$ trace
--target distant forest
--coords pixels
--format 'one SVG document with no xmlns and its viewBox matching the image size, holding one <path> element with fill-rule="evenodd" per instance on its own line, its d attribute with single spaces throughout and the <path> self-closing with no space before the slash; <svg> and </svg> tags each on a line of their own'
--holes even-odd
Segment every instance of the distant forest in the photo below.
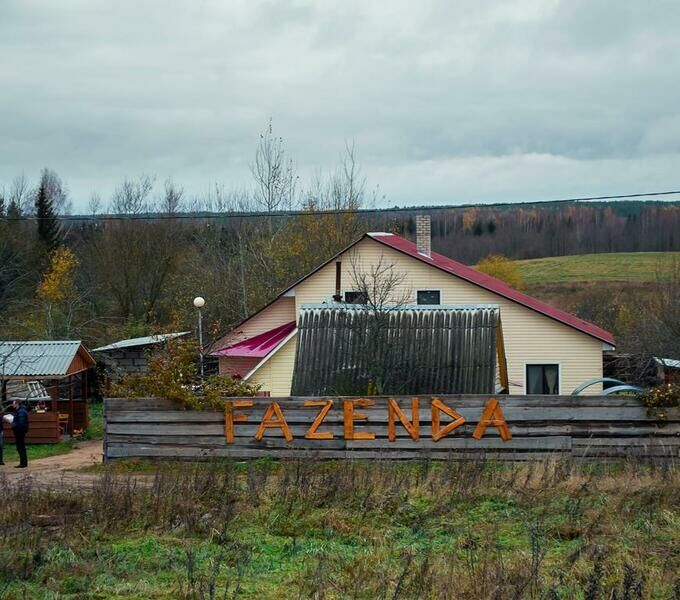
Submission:
<svg viewBox="0 0 680 600">
<path fill-rule="evenodd" d="M 610 252 L 680 251 L 680 203 L 625 201 L 609 202 L 570 203 L 492 207 L 479 206 L 462 209 L 428 210 L 432 217 L 433 250 L 472 265 L 490 254 L 500 254 L 515 259 L 525 259 L 556 256 Z M 400 214 L 396 220 L 401 231 L 409 238 L 415 237 L 415 214 L 424 212 L 416 209 L 412 214 Z"/>
</svg>

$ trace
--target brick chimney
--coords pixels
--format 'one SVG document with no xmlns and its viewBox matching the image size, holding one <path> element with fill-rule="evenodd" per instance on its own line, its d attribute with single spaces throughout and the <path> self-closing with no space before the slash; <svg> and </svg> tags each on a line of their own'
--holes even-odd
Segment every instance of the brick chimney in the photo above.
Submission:
<svg viewBox="0 0 680 600">
<path fill-rule="evenodd" d="M 431 217 L 428 215 L 416 215 L 416 235 L 417 251 L 421 254 L 431 258 Z"/>
</svg>

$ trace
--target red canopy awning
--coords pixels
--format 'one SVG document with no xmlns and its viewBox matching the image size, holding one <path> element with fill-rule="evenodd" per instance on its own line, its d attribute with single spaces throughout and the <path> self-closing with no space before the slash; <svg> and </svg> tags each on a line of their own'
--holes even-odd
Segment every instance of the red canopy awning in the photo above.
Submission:
<svg viewBox="0 0 680 600">
<path fill-rule="evenodd" d="M 214 356 L 222 356 L 245 357 L 262 358 L 266 356 L 280 344 L 296 327 L 296 322 L 292 321 L 273 329 L 227 347 L 217 351 L 212 354 Z"/>
</svg>

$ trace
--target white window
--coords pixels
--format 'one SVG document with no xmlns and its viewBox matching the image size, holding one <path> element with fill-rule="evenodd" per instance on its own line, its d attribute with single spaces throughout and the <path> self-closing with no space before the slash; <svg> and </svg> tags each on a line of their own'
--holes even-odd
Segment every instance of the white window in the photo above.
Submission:
<svg viewBox="0 0 680 600">
<path fill-rule="evenodd" d="M 557 395 L 560 393 L 559 389 L 560 373 L 558 364 L 526 364 L 525 385 L 527 394 L 548 395 Z"/>
<path fill-rule="evenodd" d="M 441 292 L 438 290 L 417 290 L 417 305 L 441 305 Z"/>
</svg>

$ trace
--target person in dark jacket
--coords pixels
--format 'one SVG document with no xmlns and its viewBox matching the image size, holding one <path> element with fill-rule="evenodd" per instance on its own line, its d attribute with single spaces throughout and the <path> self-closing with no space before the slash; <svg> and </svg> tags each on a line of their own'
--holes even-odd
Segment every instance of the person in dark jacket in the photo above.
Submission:
<svg viewBox="0 0 680 600">
<path fill-rule="evenodd" d="M 28 465 L 25 438 L 29 428 L 29 419 L 28 412 L 18 399 L 13 402 L 14 414 L 14 418 L 12 423 L 12 427 L 15 438 L 16 447 L 21 462 L 14 468 L 26 468 Z"/>
</svg>

